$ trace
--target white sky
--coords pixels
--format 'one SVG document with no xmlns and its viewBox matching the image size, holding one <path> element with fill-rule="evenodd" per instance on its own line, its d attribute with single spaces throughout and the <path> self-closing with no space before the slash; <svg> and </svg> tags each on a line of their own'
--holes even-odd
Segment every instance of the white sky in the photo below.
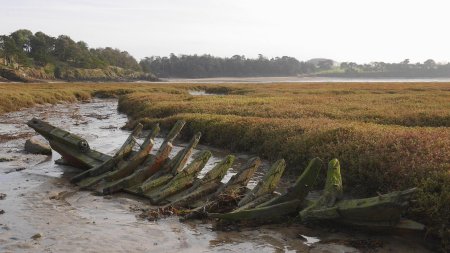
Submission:
<svg viewBox="0 0 450 253">
<path fill-rule="evenodd" d="M 40 31 L 53 36 L 65 34 L 77 41 L 82 40 L 92 47 L 101 47 L 110 46 L 127 51 L 138 59 L 146 56 L 176 54 L 202 54 L 207 53 L 218 56 L 230 56 L 237 54 L 255 57 L 260 53 L 270 57 L 287 55 L 302 60 L 318 57 L 331 58 L 338 61 L 348 61 L 365 62 L 376 61 L 399 62 L 406 58 L 414 62 L 432 58 L 438 61 L 450 61 L 450 1 L 441 0 L 308 0 L 133 0 L 0 0 L 0 34 L 8 34 L 18 29 L 24 28 L 35 32 Z"/>
</svg>

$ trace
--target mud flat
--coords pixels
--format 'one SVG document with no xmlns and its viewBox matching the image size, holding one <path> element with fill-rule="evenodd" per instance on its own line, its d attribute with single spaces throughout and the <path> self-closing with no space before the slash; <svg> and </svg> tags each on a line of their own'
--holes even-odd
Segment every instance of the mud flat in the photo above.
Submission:
<svg viewBox="0 0 450 253">
<path fill-rule="evenodd" d="M 120 129 L 127 120 L 126 115 L 117 113 L 117 100 L 95 100 L 90 103 L 72 104 L 45 105 L 0 116 L 0 178 L 0 193 L 7 194 L 0 202 L 0 209 L 5 211 L 0 216 L 0 252 L 174 252 L 182 250 L 186 252 L 369 252 L 428 252 L 420 242 L 420 238 L 413 235 L 390 235 L 370 234 L 335 228 L 310 228 L 296 224 L 268 225 L 257 227 L 248 227 L 236 228 L 230 232 L 214 230 L 211 222 L 191 222 L 179 223 L 177 216 L 153 222 L 137 218 L 133 210 L 150 205 L 147 201 L 125 194 L 117 194 L 107 197 L 97 196 L 88 191 L 82 191 L 69 183 L 68 179 L 78 173 L 77 169 L 55 164 L 54 161 L 61 157 L 54 151 L 52 156 L 25 154 L 23 148 L 26 138 L 35 135 L 34 131 L 26 126 L 25 122 L 33 117 L 44 119 L 52 124 L 77 134 L 86 139 L 94 149 L 111 154 L 125 141 L 129 133 Z M 211 168 L 229 152 L 208 147 L 214 153 L 205 168 Z M 233 167 L 237 169 L 248 156 L 237 153 L 238 161 Z M 185 144 L 179 142 L 171 154 L 176 154 Z M 259 172 L 250 183 L 251 188 L 263 174 Z M 222 181 L 226 182 L 236 172 L 232 169 Z M 162 138 L 156 138 L 156 147 L 162 144 Z M 200 145 L 196 152 L 208 148 Z"/>
</svg>

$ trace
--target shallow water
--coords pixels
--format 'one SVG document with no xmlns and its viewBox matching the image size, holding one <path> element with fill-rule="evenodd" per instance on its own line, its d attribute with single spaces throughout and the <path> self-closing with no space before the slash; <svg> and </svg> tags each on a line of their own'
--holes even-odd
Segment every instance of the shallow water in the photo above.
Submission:
<svg viewBox="0 0 450 253">
<path fill-rule="evenodd" d="M 23 153 L 23 146 L 26 138 L 35 135 L 34 131 L 26 126 L 25 122 L 33 117 L 38 117 L 83 137 L 89 142 L 91 147 L 105 153 L 112 154 L 118 149 L 128 136 L 130 132 L 119 129 L 128 120 L 125 115 L 117 113 L 117 100 L 95 100 L 91 103 L 75 104 L 44 105 L 0 116 L 0 158 L 9 158 L 13 161 L 0 162 L 0 193 L 6 193 L 7 197 L 0 201 L 0 208 L 6 212 L 0 215 L 0 252 L 174 252 L 178 251 L 191 252 L 360 252 L 357 248 L 348 246 L 348 240 L 380 240 L 384 247 L 373 249 L 373 252 L 427 252 L 415 237 L 374 235 L 344 231 L 339 231 L 320 228 L 311 229 L 300 225 L 268 225 L 255 228 L 243 228 L 238 232 L 213 231 L 211 223 L 196 222 L 180 223 L 176 217 L 150 222 L 138 219 L 130 207 L 148 205 L 147 201 L 125 194 L 116 194 L 111 197 L 94 196 L 90 191 L 81 191 L 69 183 L 67 179 L 80 171 L 74 168 L 54 164 L 54 160 L 61 158 L 55 151 L 51 157 Z M 203 174 L 229 152 L 200 145 L 195 152 L 208 148 L 214 153 Z M 224 180 L 225 183 L 234 173 L 237 167 L 248 159 L 248 155 L 238 154 L 237 163 Z M 264 161 L 263 168 L 255 176 L 248 186 L 253 187 L 269 165 Z M 178 143 L 173 151 L 172 156 L 186 144 Z M 161 144 L 163 138 L 157 138 L 154 153 Z M 38 232 L 43 237 L 36 240 L 30 238 Z"/>
<path fill-rule="evenodd" d="M 385 82 L 392 83 L 390 82 L 404 83 L 427 82 L 450 82 L 450 78 L 355 78 L 333 77 L 315 77 L 293 76 L 288 76 L 286 77 L 225 77 L 203 78 L 162 78 L 162 81 L 173 83 L 285 83 L 299 83 L 332 82 L 343 82 L 347 83 L 351 82 L 364 83 L 381 83 Z"/>
<path fill-rule="evenodd" d="M 188 92 L 190 95 L 197 96 L 208 96 L 215 95 L 217 94 L 209 93 L 208 93 L 204 90 L 188 90 Z"/>
</svg>

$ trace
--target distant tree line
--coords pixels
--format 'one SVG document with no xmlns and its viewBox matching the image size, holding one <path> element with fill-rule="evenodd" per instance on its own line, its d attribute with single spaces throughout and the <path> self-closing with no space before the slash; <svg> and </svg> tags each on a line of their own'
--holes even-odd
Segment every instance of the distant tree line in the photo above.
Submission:
<svg viewBox="0 0 450 253">
<path fill-rule="evenodd" d="M 317 64 L 313 62 L 305 62 L 299 61 L 295 58 L 286 56 L 273 58 L 270 59 L 261 55 L 254 59 L 244 57 L 246 56 L 235 55 L 229 58 L 228 57 L 222 58 L 209 55 L 178 55 L 172 54 L 168 57 L 161 57 L 157 56 L 147 57 L 140 61 L 140 65 L 145 72 L 151 72 L 155 74 L 159 77 L 171 77 L 194 78 L 213 77 L 232 76 L 239 77 L 262 76 L 290 76 L 315 72 L 330 69 L 334 62 L 330 60 L 325 60 L 321 61 Z"/>
<path fill-rule="evenodd" d="M 31 67 L 43 67 L 59 78 L 61 73 L 71 68 L 93 69 L 114 66 L 129 70 L 152 73 L 159 77 L 201 78 L 206 77 L 220 77 L 285 76 L 304 75 L 340 77 L 450 77 L 450 64 L 439 64 L 430 59 L 422 63 L 411 63 L 408 59 L 398 63 L 373 62 L 368 64 L 359 64 L 352 62 L 344 62 L 337 66 L 333 60 L 320 58 L 304 61 L 300 61 L 295 58 L 287 56 L 268 58 L 260 54 L 257 58 L 247 58 L 242 55 L 235 55 L 231 57 L 217 57 L 210 55 L 179 55 L 171 54 L 167 57 L 154 56 L 144 58 L 138 63 L 135 58 L 125 51 L 108 47 L 104 48 L 89 48 L 85 42 L 81 41 L 76 42 L 64 34 L 54 38 L 42 32 L 33 33 L 28 30 L 22 29 L 7 35 L 0 35 L 0 65 L 16 68 L 20 66 Z"/>
<path fill-rule="evenodd" d="M 253 59 L 238 55 L 222 58 L 209 55 L 181 55 L 177 56 L 172 54 L 168 57 L 161 57 L 157 56 L 147 57 L 140 61 L 140 66 L 144 71 L 154 73 L 160 77 L 170 77 L 193 78 L 230 76 L 239 77 L 264 76 L 286 76 L 303 75 L 337 77 L 403 77 L 407 78 L 412 77 L 450 77 L 450 63 L 442 64 L 438 64 L 434 60 L 430 59 L 422 63 L 412 63 L 407 59 L 399 63 L 394 63 L 374 62 L 367 64 L 359 64 L 352 62 L 344 62 L 337 65 L 333 60 L 320 58 L 306 61 L 300 61 L 295 58 L 286 56 L 268 59 L 262 55 Z"/>
<path fill-rule="evenodd" d="M 367 64 L 359 64 L 352 62 L 342 62 L 339 67 L 341 73 L 331 73 L 333 72 L 322 74 L 324 75 L 333 76 L 364 77 L 406 77 L 404 78 L 413 77 L 450 77 L 450 63 L 440 64 L 431 59 L 427 60 L 422 63 L 411 63 L 409 59 L 405 59 L 404 61 L 397 63 L 374 62 Z"/>
<path fill-rule="evenodd" d="M 9 66 L 16 65 L 32 67 L 36 66 L 43 67 L 49 64 L 55 66 L 55 73 L 59 68 L 68 67 L 72 67 L 89 69 L 98 68 L 104 68 L 108 66 L 114 66 L 137 71 L 141 70 L 140 66 L 136 60 L 128 52 L 108 47 L 104 48 L 89 48 L 85 42 L 81 41 L 76 42 L 66 35 L 61 35 L 55 38 L 48 35 L 42 32 L 36 32 L 34 35 L 31 31 L 22 29 L 14 32 L 9 35 L 0 35 L 0 59 L 3 59 L 3 64 Z"/>
</svg>

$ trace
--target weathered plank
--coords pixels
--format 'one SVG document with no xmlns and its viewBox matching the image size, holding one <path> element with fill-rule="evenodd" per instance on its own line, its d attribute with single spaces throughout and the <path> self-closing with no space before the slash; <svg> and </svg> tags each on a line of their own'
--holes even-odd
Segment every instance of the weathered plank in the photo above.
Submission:
<svg viewBox="0 0 450 253">
<path fill-rule="evenodd" d="M 127 159 L 126 164 L 109 174 L 106 178 L 107 181 L 112 181 L 120 179 L 129 175 L 134 172 L 135 169 L 144 162 L 153 148 L 155 143 L 154 139 L 158 134 L 160 130 L 159 124 L 156 124 L 152 131 L 150 132 L 141 146 L 139 151 L 128 160 Z"/>
<path fill-rule="evenodd" d="M 143 168 L 138 169 L 130 175 L 125 177 L 108 183 L 102 188 L 103 194 L 111 194 L 122 190 L 126 188 L 130 188 L 135 187 L 143 182 L 160 169 L 166 162 L 172 150 L 173 146 L 172 142 L 173 142 L 180 132 L 185 124 L 185 121 L 177 121 L 167 135 L 164 141 L 155 156 L 150 155 L 147 160 L 142 167 Z"/>
<path fill-rule="evenodd" d="M 272 193 L 274 191 L 278 184 L 285 169 L 286 164 L 284 159 L 280 159 L 274 163 L 261 181 L 259 181 L 257 185 L 240 200 L 237 207 L 240 207 L 256 199 L 261 196 Z"/>
<path fill-rule="evenodd" d="M 262 195 L 245 204 L 241 206 L 238 205 L 238 208 L 232 211 L 235 212 L 236 212 L 244 210 L 251 209 L 255 208 L 263 203 L 264 203 L 277 196 L 279 196 L 279 194 L 273 193 L 274 192 L 263 195 Z"/>
<path fill-rule="evenodd" d="M 106 172 L 100 175 L 86 178 L 80 181 L 78 185 L 83 188 L 89 187 L 99 182 L 104 179 L 109 181 L 122 178 L 132 173 L 148 156 L 154 145 L 154 139 L 160 131 L 159 124 L 156 124 L 152 131 L 149 133 L 141 146 L 139 151 L 131 154 L 125 161 L 125 159 L 116 164 L 112 171 Z"/>
<path fill-rule="evenodd" d="M 193 202 L 214 192 L 222 185 L 221 181 L 226 174 L 229 169 L 232 165 L 235 159 L 234 155 L 227 155 L 221 162 L 214 166 L 211 170 L 206 173 L 204 177 L 200 179 L 196 179 L 191 187 L 177 196 L 174 196 L 174 199 L 169 199 L 172 206 L 176 206 L 181 207 L 186 206 Z"/>
<path fill-rule="evenodd" d="M 180 151 L 175 157 L 162 167 L 163 168 L 150 177 L 136 189 L 139 193 L 144 194 L 166 183 L 175 176 L 178 172 L 182 170 L 187 161 L 191 155 L 194 149 L 198 143 L 201 137 L 201 133 L 197 133 L 190 141 L 187 147 Z"/>
<path fill-rule="evenodd" d="M 97 176 L 109 171 L 114 170 L 116 165 L 131 153 L 133 147 L 136 143 L 136 139 L 141 132 L 143 127 L 142 124 L 138 124 L 118 151 L 116 152 L 114 156 L 109 159 L 98 166 L 85 171 L 71 178 L 71 183 L 76 183 L 86 178 L 91 177 Z"/>
<path fill-rule="evenodd" d="M 124 178 L 114 181 L 108 183 L 102 188 L 103 194 L 109 194 L 120 191 L 120 190 L 132 187 L 135 187 L 143 182 L 147 179 L 162 167 L 164 163 L 166 163 L 169 155 L 172 149 L 172 143 L 164 146 L 163 152 L 159 152 L 161 148 L 155 156 L 149 156 L 148 161 L 144 163 L 143 167 L 137 170 L 132 174 Z"/>
<path fill-rule="evenodd" d="M 341 200 L 332 205 L 334 206 L 314 209 L 305 209 L 300 212 L 299 217 L 302 222 L 306 222 L 320 220 L 333 220 L 344 223 L 360 225 L 363 224 L 374 226 L 384 226 L 387 224 L 394 226 L 400 221 L 401 215 L 407 206 L 413 195 L 417 190 L 415 187 L 404 191 L 398 191 L 374 197 L 362 199 Z"/>
<path fill-rule="evenodd" d="M 309 215 L 308 213 L 318 209 L 326 209 L 334 205 L 336 201 L 340 199 L 343 195 L 343 191 L 342 180 L 340 170 L 340 162 L 336 159 L 332 159 L 328 164 L 327 176 L 323 193 L 322 194 L 319 199 L 309 206 L 300 212 L 300 217 L 302 217 L 302 221 L 304 219 L 308 219 Z"/>
<path fill-rule="evenodd" d="M 309 163 L 307 167 L 299 177 L 292 187 L 287 189 L 286 193 L 276 197 L 258 206 L 259 207 L 269 206 L 297 199 L 298 200 L 304 200 L 311 188 L 315 183 L 321 168 L 322 168 L 322 160 L 318 158 L 313 158 Z"/>
<path fill-rule="evenodd" d="M 26 123 L 26 124 L 40 134 L 49 141 L 51 148 L 60 154 L 67 164 L 82 169 L 89 169 L 98 166 L 112 157 L 97 151 L 90 148 L 87 141 L 79 136 L 75 135 L 41 120 L 34 118 Z"/>
<path fill-rule="evenodd" d="M 279 219 L 289 214 L 298 213 L 304 200 L 310 189 L 310 188 L 315 182 L 323 162 L 319 158 L 313 158 L 308 165 L 308 166 L 292 187 L 284 194 L 276 197 L 253 208 L 240 208 L 233 211 L 233 212 L 221 214 L 208 214 L 208 216 L 218 218 L 229 220 L 266 220 Z"/>
<path fill-rule="evenodd" d="M 249 181 L 254 174 L 261 163 L 260 157 L 255 157 L 250 159 L 246 164 L 242 166 L 236 175 L 232 176 L 228 182 L 220 187 L 216 192 L 206 197 L 202 204 L 193 210 L 183 218 L 184 220 L 201 218 L 206 216 L 208 212 L 215 212 L 222 208 L 226 208 L 227 210 L 236 206 L 237 202 L 247 190 L 246 186 Z"/>
<path fill-rule="evenodd" d="M 248 161 L 245 165 L 243 165 L 236 175 L 233 175 L 227 183 L 220 188 L 218 190 L 215 194 L 215 196 L 222 194 L 228 194 L 237 193 L 241 194 L 246 191 L 246 187 L 251 178 L 259 167 L 261 163 L 260 157 L 254 157 Z"/>
<path fill-rule="evenodd" d="M 227 213 L 208 213 L 208 217 L 217 218 L 228 220 L 238 221 L 249 220 L 258 220 L 263 221 L 278 220 L 287 216 L 288 215 L 297 213 L 302 204 L 302 200 L 295 199 L 285 202 L 279 203 L 274 205 L 261 207 L 253 209 L 239 211 Z"/>
<path fill-rule="evenodd" d="M 188 165 L 184 169 L 179 172 L 166 184 L 161 188 L 156 191 L 146 195 L 150 200 L 152 204 L 159 204 L 168 197 L 186 189 L 192 185 L 196 177 L 206 164 L 212 155 L 210 151 L 203 151 Z"/>
</svg>

